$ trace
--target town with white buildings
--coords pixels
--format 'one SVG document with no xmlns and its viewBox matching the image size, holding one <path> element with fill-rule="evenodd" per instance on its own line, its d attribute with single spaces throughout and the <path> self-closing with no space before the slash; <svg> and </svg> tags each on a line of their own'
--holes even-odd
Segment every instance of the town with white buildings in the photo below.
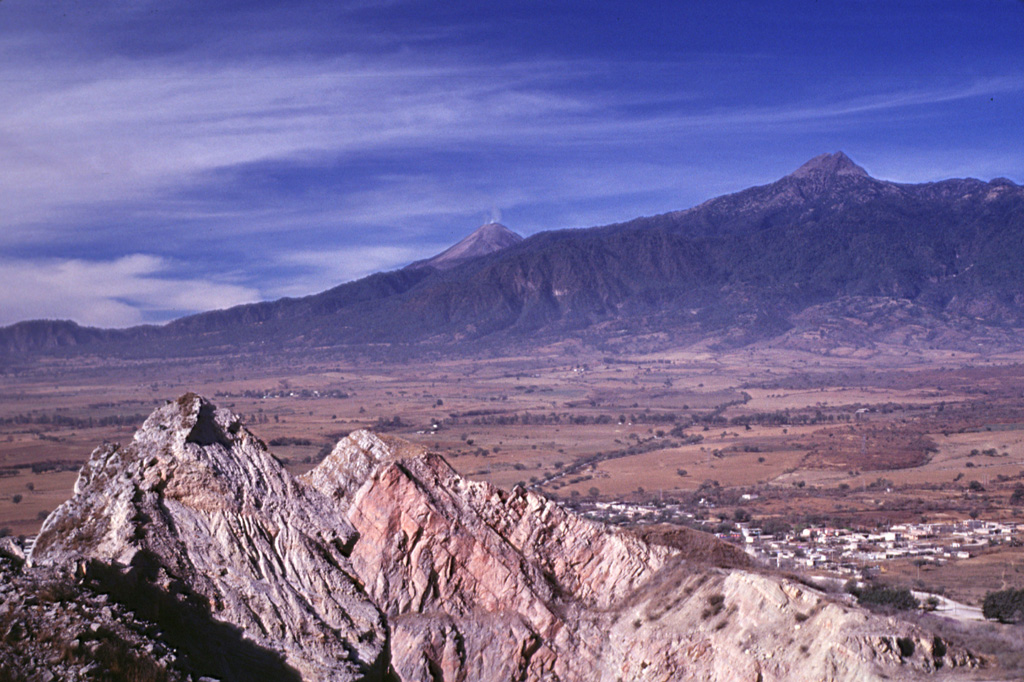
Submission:
<svg viewBox="0 0 1024 682">
<path fill-rule="evenodd" d="M 883 561 L 899 559 L 919 560 L 935 564 L 968 559 L 992 546 L 1002 544 L 1024 544 L 1024 523 L 972 520 L 938 523 L 909 523 L 895 524 L 883 529 L 865 530 L 827 526 L 801 526 L 772 533 L 766 532 L 756 521 L 740 522 L 701 521 L 678 505 L 651 505 L 622 502 L 592 502 L 578 508 L 587 518 L 620 525 L 659 523 L 677 523 L 713 532 L 717 537 L 743 547 L 745 551 L 765 564 L 783 568 L 809 569 L 865 579 L 877 573 Z"/>
</svg>

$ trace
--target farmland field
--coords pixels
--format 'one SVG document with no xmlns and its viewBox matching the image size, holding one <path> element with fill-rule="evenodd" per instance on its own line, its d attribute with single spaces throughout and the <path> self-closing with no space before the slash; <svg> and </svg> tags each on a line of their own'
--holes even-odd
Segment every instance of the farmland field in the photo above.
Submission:
<svg viewBox="0 0 1024 682">
<path fill-rule="evenodd" d="M 872 355 L 817 354 L 766 348 L 713 354 L 701 350 L 612 358 L 562 345 L 534 356 L 402 363 L 325 361 L 298 357 L 158 363 L 55 363 L 42 369 L 6 370 L 0 407 L 0 526 L 8 533 L 33 535 L 46 513 L 70 495 L 78 466 L 104 441 L 125 441 L 153 408 L 190 390 L 236 412 L 296 474 L 313 467 L 340 437 L 360 427 L 386 431 L 441 453 L 464 475 L 506 487 L 523 484 L 564 499 L 673 500 L 704 514 L 728 516 L 741 507 L 753 518 L 778 517 L 870 528 L 907 520 L 1018 519 L 1022 508 L 1010 502 L 1015 488 L 1024 482 L 1024 366 L 1017 356 L 978 357 L 948 352 L 875 351 Z M 713 485 L 716 505 L 697 508 L 700 496 Z M 1013 570 L 1004 582 L 1021 587 L 1021 574 Z M 743 492 L 757 498 L 740 502 Z"/>
</svg>

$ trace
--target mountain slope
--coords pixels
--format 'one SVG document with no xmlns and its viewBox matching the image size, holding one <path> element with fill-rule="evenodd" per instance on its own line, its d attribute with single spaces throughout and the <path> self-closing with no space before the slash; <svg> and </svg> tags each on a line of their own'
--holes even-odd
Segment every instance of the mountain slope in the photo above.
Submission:
<svg viewBox="0 0 1024 682">
<path fill-rule="evenodd" d="M 525 682 L 623 679 L 899 680 L 980 664 L 974 656 L 914 625 L 864 611 L 784 577 L 752 569 L 742 552 L 694 530 L 681 529 L 671 546 L 649 542 L 632 533 L 578 517 L 537 493 L 517 488 L 508 492 L 462 478 L 440 457 L 405 443 L 360 431 L 347 436 L 317 468 L 301 478 L 291 478 L 235 416 L 190 393 L 154 412 L 125 448 L 110 444 L 97 449 L 82 471 L 73 497 L 49 516 L 30 556 L 27 580 L 64 574 L 64 602 L 92 604 L 102 595 L 132 622 L 153 622 L 144 637 L 182 672 L 228 680 L 355 680 L 399 682 L 518 679 Z M 26 679 L 35 664 L 19 655 L 17 639 L 0 638 L 0 661 L 15 661 Z M 44 645 L 36 645 L 43 660 L 54 654 Z M 716 566 L 711 555 L 731 558 Z"/>
<path fill-rule="evenodd" d="M 476 230 L 464 239 L 432 258 L 410 264 L 407 268 L 422 268 L 427 267 L 444 270 L 454 267 L 463 262 L 491 254 L 516 244 L 522 241 L 522 237 L 499 223 L 487 223 Z"/>
<path fill-rule="evenodd" d="M 74 350 L 116 354 L 174 355 L 257 349 L 386 346 L 427 343 L 443 350 L 554 341 L 571 334 L 597 345 L 613 344 L 643 335 L 656 335 L 664 343 L 744 344 L 775 338 L 783 341 L 810 330 L 808 309 L 870 299 L 878 311 L 899 300 L 931 325 L 924 336 L 953 345 L 977 346 L 978 342 L 1019 344 L 1011 329 L 1024 326 L 1024 188 L 1002 178 L 990 182 L 968 179 L 908 186 L 874 179 L 841 152 L 817 157 L 779 181 L 711 200 L 691 209 L 599 228 L 545 232 L 484 255 L 445 261 L 444 268 L 416 267 L 375 275 L 313 296 L 238 307 L 185 318 L 159 328 L 76 334 Z M 23 331 L 0 329 L 0 346 L 9 353 L 50 352 L 61 343 L 45 337 L 36 345 Z M 847 311 L 854 317 L 861 304 Z"/>
</svg>

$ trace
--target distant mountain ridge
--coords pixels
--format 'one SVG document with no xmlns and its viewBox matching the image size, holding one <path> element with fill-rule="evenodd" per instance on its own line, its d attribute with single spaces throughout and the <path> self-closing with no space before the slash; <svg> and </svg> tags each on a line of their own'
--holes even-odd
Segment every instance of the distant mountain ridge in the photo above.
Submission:
<svg viewBox="0 0 1024 682">
<path fill-rule="evenodd" d="M 924 184 L 902 184 L 875 179 L 842 153 L 820 155 L 776 182 L 716 198 L 689 209 L 597 228 L 543 232 L 499 248 L 442 260 L 442 267 L 412 267 L 374 275 L 312 296 L 242 306 L 183 318 L 163 326 L 114 331 L 85 329 L 66 323 L 27 322 L 0 330 L 0 348 L 9 354 L 85 352 L 129 356 L 185 355 L 290 348 L 364 349 L 369 347 L 420 352 L 424 347 L 465 350 L 557 341 L 569 335 L 601 348 L 624 348 L 645 338 L 655 345 L 692 344 L 735 346 L 772 340 L 799 346 L 886 343 L 976 348 L 978 343 L 1020 347 L 1016 329 L 1024 326 L 1024 188 L 1008 180 L 956 179 Z M 868 312 L 870 320 L 856 329 L 829 321 L 855 318 Z"/>
<path fill-rule="evenodd" d="M 823 177 L 840 176 L 845 175 L 861 177 L 870 177 L 866 171 L 855 163 L 844 153 L 840 151 L 832 154 L 823 154 L 811 159 L 791 174 L 792 178 L 807 178 L 819 176 Z"/>
<path fill-rule="evenodd" d="M 480 227 L 464 239 L 435 256 L 431 258 L 415 262 L 405 267 L 408 269 L 415 268 L 431 267 L 441 270 L 450 269 L 468 260 L 491 254 L 521 242 L 523 238 L 500 223 L 492 222 Z"/>
</svg>

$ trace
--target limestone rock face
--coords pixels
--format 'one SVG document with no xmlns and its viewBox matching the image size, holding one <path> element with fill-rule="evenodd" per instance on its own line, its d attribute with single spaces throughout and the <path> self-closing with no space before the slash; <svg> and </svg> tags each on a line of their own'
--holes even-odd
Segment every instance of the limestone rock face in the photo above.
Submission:
<svg viewBox="0 0 1024 682">
<path fill-rule="evenodd" d="M 386 668 L 386 624 L 379 610 L 362 592 L 347 556 L 356 535 L 332 501 L 293 479 L 236 417 L 191 393 L 155 411 L 127 446 L 106 445 L 96 450 L 80 474 L 73 497 L 47 518 L 29 560 L 34 565 L 67 565 L 94 559 L 126 576 L 119 584 L 144 582 L 162 594 L 174 594 L 190 618 L 203 617 L 238 628 L 241 638 L 269 651 L 282 653 L 281 672 L 319 680 L 358 680 Z"/>
<path fill-rule="evenodd" d="M 338 475 L 337 489 L 349 496 L 348 519 L 361 535 L 350 558 L 374 601 L 388 614 L 392 627 L 393 665 L 402 679 L 431 680 L 430 669 L 448 670 L 443 679 L 542 679 L 548 674 L 563 679 L 587 679 L 601 650 L 603 635 L 579 616 L 587 610 L 605 610 L 622 600 L 673 556 L 668 548 L 649 545 L 630 534 L 595 524 L 569 513 L 538 494 L 518 488 L 509 494 L 484 483 L 465 481 L 438 455 L 426 453 L 404 458 L 392 454 L 383 441 L 367 432 L 356 432 L 343 441 L 325 461 L 305 477 L 327 495 L 333 495 L 331 476 Z M 363 474 L 361 481 L 352 476 L 356 470 Z"/>
<path fill-rule="evenodd" d="M 811 588 L 784 578 L 743 571 L 710 571 L 695 573 L 678 568 L 662 572 L 647 584 L 613 617 L 606 620 L 608 637 L 600 680 L 633 679 L 768 680 L 824 680 L 848 682 L 884 679 L 920 679 L 927 673 L 977 664 L 971 655 L 905 623 L 833 601 Z"/>
<path fill-rule="evenodd" d="M 765 572 L 717 566 L 709 557 L 730 556 L 728 551 L 706 552 L 708 535 L 688 546 L 686 534 L 641 537 L 583 519 L 536 493 L 518 488 L 510 492 L 462 478 L 439 456 L 405 442 L 359 430 L 342 440 L 320 465 L 300 478 L 291 477 L 236 417 L 191 394 L 156 410 L 128 446 L 99 447 L 80 475 L 74 497 L 49 516 L 28 561 L 35 571 L 69 568 L 82 589 L 102 593 L 160 628 L 159 643 L 175 650 L 179 669 L 224 680 L 379 680 L 391 682 L 658 680 L 850 680 L 919 679 L 925 673 L 979 664 L 971 655 L 907 623 L 873 615 L 788 579 Z"/>
<path fill-rule="evenodd" d="M 833 601 L 808 586 L 757 572 L 721 569 L 695 559 L 693 551 L 645 542 L 632 534 L 584 520 L 537 494 L 517 488 L 510 493 L 462 478 L 439 456 L 405 447 L 398 452 L 372 433 L 356 432 L 340 442 L 329 457 L 303 478 L 327 495 L 347 498 L 348 519 L 361 536 L 350 557 L 371 598 L 387 613 L 392 630 L 392 664 L 401 680 L 680 680 L 829 680 L 916 679 L 925 672 L 976 664 L 972 657 L 908 625 Z"/>
</svg>

